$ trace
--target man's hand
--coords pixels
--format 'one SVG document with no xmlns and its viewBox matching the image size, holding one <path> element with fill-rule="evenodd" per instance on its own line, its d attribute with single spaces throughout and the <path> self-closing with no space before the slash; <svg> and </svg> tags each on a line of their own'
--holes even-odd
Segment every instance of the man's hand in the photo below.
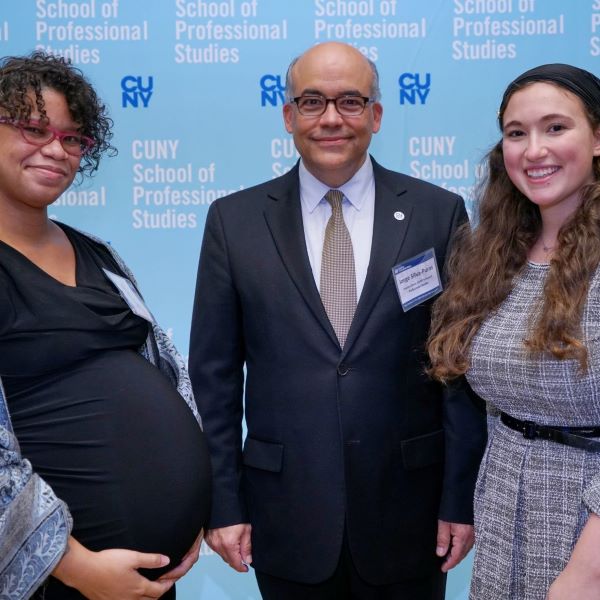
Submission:
<svg viewBox="0 0 600 600">
<path fill-rule="evenodd" d="M 235 570 L 241 572 L 248 572 L 248 565 L 252 564 L 251 547 L 251 524 L 238 524 L 226 527 L 208 530 L 205 539 L 206 543 L 216 552 Z"/>
<path fill-rule="evenodd" d="M 438 528 L 436 552 L 437 556 L 446 558 L 441 567 L 442 572 L 446 573 L 460 563 L 463 558 L 468 554 L 474 543 L 474 529 L 472 525 L 454 523 L 438 520 Z"/>
<path fill-rule="evenodd" d="M 170 570 L 159 578 L 158 581 L 170 581 L 175 582 L 186 574 L 198 560 L 200 551 L 201 544 L 203 537 L 203 531 L 201 531 L 190 549 L 182 559 L 178 566 Z"/>
</svg>

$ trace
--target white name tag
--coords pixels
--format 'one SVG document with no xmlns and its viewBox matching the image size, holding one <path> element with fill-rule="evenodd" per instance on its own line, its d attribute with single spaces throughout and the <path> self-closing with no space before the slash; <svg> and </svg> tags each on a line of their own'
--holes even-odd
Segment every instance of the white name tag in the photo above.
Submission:
<svg viewBox="0 0 600 600">
<path fill-rule="evenodd" d="M 127 279 L 104 268 L 103 270 L 108 279 L 113 283 L 133 313 L 143 318 L 151 323 L 155 320 L 131 282 Z"/>
<path fill-rule="evenodd" d="M 392 272 L 397 289 L 404 312 L 436 295 L 443 290 L 436 261 L 434 249 L 430 248 L 424 252 L 404 261 L 393 267 Z"/>
</svg>

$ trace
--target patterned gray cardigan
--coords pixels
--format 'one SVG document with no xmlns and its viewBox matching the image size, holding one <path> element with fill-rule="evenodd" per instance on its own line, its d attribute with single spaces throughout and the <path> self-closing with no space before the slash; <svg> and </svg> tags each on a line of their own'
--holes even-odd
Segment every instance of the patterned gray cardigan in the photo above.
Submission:
<svg viewBox="0 0 600 600">
<path fill-rule="evenodd" d="M 33 471 L 30 463 L 21 456 L 18 442 L 13 432 L 2 383 L 0 379 L 0 600 L 27 600 L 50 574 L 62 557 L 72 528 L 72 521 L 67 505 L 56 497 L 50 487 Z M 164 331 L 154 322 L 146 342 L 138 351 L 148 360 L 168 376 L 201 425 L 185 363 Z M 125 275 L 137 287 L 133 275 L 113 249 L 96 237 L 80 232 L 108 249 Z"/>
</svg>

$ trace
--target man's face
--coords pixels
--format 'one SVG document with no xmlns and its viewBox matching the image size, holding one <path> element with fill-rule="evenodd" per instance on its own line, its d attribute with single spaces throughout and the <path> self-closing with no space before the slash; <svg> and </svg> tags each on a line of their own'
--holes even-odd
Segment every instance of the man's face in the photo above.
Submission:
<svg viewBox="0 0 600 600">
<path fill-rule="evenodd" d="M 285 104 L 283 111 L 286 130 L 293 135 L 294 141 L 306 167 L 315 177 L 330 187 L 339 187 L 353 176 L 365 161 L 372 134 L 379 131 L 383 109 L 379 103 L 369 103 L 362 114 L 355 116 L 342 116 L 337 111 L 333 102 L 329 102 L 324 114 L 318 117 L 301 115 L 294 103 Z M 293 93 L 295 97 L 307 94 L 319 94 L 327 98 L 333 98 L 343 95 L 371 96 L 372 72 L 365 58 L 352 47 L 337 43 L 327 43 L 315 47 L 306 52 L 294 66 L 292 71 Z"/>
</svg>

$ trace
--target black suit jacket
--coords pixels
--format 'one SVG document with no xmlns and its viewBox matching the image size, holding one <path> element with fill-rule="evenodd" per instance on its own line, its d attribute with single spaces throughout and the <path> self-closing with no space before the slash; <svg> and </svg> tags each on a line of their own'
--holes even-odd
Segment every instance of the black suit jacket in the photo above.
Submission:
<svg viewBox="0 0 600 600">
<path fill-rule="evenodd" d="M 322 581 L 333 573 L 346 526 L 353 559 L 362 577 L 373 584 L 385 584 L 417 576 L 440 564 L 434 553 L 438 517 L 455 522 L 471 523 L 474 480 L 485 441 L 484 417 L 464 389 L 447 393 L 423 374 L 424 346 L 430 320 L 430 301 L 403 313 L 391 272 L 394 265 L 434 246 L 439 267 L 443 266 L 453 232 L 466 218 L 462 198 L 430 184 L 385 169 L 374 163 L 376 197 L 372 249 L 366 280 L 345 347 L 342 351 L 324 309 L 310 267 L 303 230 L 297 167 L 282 177 L 216 201 L 209 210 L 200 258 L 190 346 L 190 373 L 209 444 L 214 476 L 211 528 L 251 522 L 254 567 L 275 576 L 308 583 Z M 247 436 L 242 448 L 242 417 L 245 409 Z M 393 217 L 397 210 L 405 214 L 403 221 Z M 246 373 L 244 406 L 244 365 Z"/>
</svg>

